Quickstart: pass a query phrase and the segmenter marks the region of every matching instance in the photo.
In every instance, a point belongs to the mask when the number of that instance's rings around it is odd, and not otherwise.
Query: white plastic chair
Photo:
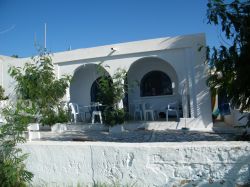
[[[154,115],[155,111],[151,108],[153,107],[148,103],[143,103],[142,106],[143,106],[144,120],[149,120],[149,115],[154,122],[155,119]]]
[[[80,118],[83,122],[83,115],[82,117],[83,113],[81,111],[80,113],[79,105],[75,103],[69,103],[70,111],[71,111],[71,115],[73,115],[73,120],[76,124],[78,118],[80,117]]]
[[[134,119],[135,121],[136,117],[138,113],[141,121],[142,119],[142,113],[141,104],[137,103],[135,104],[134,105]]]
[[[95,116],[98,116],[100,120],[101,125],[103,123],[102,118],[102,113],[99,109],[100,106],[102,106],[102,104],[98,102],[97,103],[93,103],[91,107],[92,107],[92,121],[91,119],[93,125],[95,122]]]
[[[39,130],[39,124],[37,123],[32,123],[30,124],[29,124],[27,128],[28,130],[28,135],[29,141],[32,141],[32,139],[40,139],[41,136]]]
[[[169,103],[167,108],[166,111],[166,121],[168,121],[168,118],[169,112],[172,112],[176,114],[177,120],[178,122],[179,120],[179,107],[178,102],[172,102],[174,103]]]

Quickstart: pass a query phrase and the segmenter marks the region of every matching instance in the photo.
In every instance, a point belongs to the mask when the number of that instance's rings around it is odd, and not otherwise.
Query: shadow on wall
[[[201,34],[197,36],[192,35],[188,36],[180,36],[168,38],[159,43],[159,45],[162,45],[167,49],[178,47],[184,47],[182,48],[193,46],[193,47],[190,52],[198,53],[194,57],[189,60],[192,60],[191,64],[193,64],[192,70],[193,72],[194,77],[192,77],[192,72],[191,75],[192,79],[190,83],[188,84],[191,84],[195,91],[192,93],[190,91],[190,98],[192,98],[192,94],[195,94],[196,99],[192,101],[194,105],[197,105],[197,108],[194,108],[194,116],[200,116],[202,122],[207,128],[212,122],[212,117],[211,100],[210,91],[206,84],[207,77],[206,66],[205,61],[206,63],[206,48],[201,46],[205,45],[205,34]],[[197,64],[196,61],[198,62],[202,62],[204,63]]]
[[[234,158],[236,159],[234,163],[225,163],[221,163],[221,170],[227,170],[223,176],[224,177],[218,177],[220,172],[220,169],[215,172],[211,172],[211,167],[212,169],[213,165],[210,166],[210,176],[206,176],[206,178],[202,177],[204,176],[199,175],[200,179],[201,180],[184,179],[179,182],[179,185],[183,187],[194,187],[192,186],[207,187],[215,186],[218,187],[249,187],[250,185],[250,157],[248,156],[242,156],[238,158]],[[229,166],[233,164],[233,167],[229,168]]]
[[[206,127],[212,122],[212,114],[211,99],[210,90],[208,86],[206,84],[207,77],[206,72],[206,68],[204,68],[205,64],[202,64],[200,65],[195,66],[195,71],[198,72],[202,72],[204,73],[197,74],[195,75],[196,85],[197,87],[201,86],[204,88],[202,89],[197,88],[199,89],[197,90],[201,90],[201,91],[197,93],[197,100],[198,106],[197,106],[200,111],[197,112],[201,115],[201,118],[203,122]]]

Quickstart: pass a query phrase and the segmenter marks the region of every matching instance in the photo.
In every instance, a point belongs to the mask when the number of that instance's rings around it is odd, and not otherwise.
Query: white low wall
[[[27,169],[34,173],[33,185],[36,186],[44,185],[49,186],[66,186],[89,185],[99,182],[100,183],[113,184],[111,183],[128,184],[138,186],[207,186],[226,186],[228,187],[249,182],[250,176],[249,171],[250,157],[250,143],[244,142],[199,142],[167,143],[126,143],[92,142],[30,142],[20,146],[24,152],[30,153],[27,163]]]

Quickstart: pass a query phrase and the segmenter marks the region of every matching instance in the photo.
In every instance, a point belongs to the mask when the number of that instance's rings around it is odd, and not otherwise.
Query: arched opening
[[[97,64],[84,64],[76,69],[72,78],[72,80],[70,86],[70,102],[73,102],[84,106],[89,105],[91,101],[96,100],[96,94],[91,96],[91,92],[96,93],[98,93],[98,89],[97,85],[93,85],[103,73],[99,73],[101,72],[97,69],[100,68]],[[108,76],[110,75],[109,74],[103,67],[102,70]]]
[[[165,110],[169,103],[171,103],[175,101],[181,104],[180,83],[178,78],[177,73],[173,65],[165,60],[157,57],[146,57],[136,60],[130,67],[128,73],[128,85],[130,85],[128,92],[128,98],[129,112],[131,116],[135,116],[134,115],[135,108],[138,103],[142,103],[146,104],[155,111],[158,115],[163,112],[165,113]]]
[[[93,83],[91,87],[90,93],[91,101],[92,102],[97,102],[98,100],[98,94],[100,91],[100,86],[99,85],[101,84],[99,84],[101,77],[100,77],[96,79]]]
[[[101,94],[102,93],[101,89],[101,85],[104,81],[110,85],[112,84],[112,80],[110,76],[106,76],[104,77],[100,77],[95,80],[92,84],[91,88],[90,93],[91,102],[99,102],[105,104],[105,101],[102,99],[104,99]]]
[[[128,112],[129,111],[129,107],[128,94],[128,86],[129,88],[128,81],[128,77],[126,72],[126,76],[124,82],[124,88],[125,94],[123,100],[123,106],[125,111]]]
[[[161,71],[151,71],[146,74],[143,77],[140,84],[140,97],[151,96],[169,95],[173,95],[172,82],[171,80],[167,74]]]

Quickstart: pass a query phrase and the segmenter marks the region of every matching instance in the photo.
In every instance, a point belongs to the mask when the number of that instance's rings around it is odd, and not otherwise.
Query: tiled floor
[[[69,130],[71,131],[66,131],[62,133],[42,132],[41,140],[46,141],[46,140],[55,141],[93,141],[116,142],[181,142],[204,141],[232,141],[235,139],[235,135],[231,133],[224,133],[202,132],[194,131],[172,130],[159,131],[147,130],[143,130],[125,131],[121,133],[115,134],[111,134],[106,130],[87,130],[75,131]]]

